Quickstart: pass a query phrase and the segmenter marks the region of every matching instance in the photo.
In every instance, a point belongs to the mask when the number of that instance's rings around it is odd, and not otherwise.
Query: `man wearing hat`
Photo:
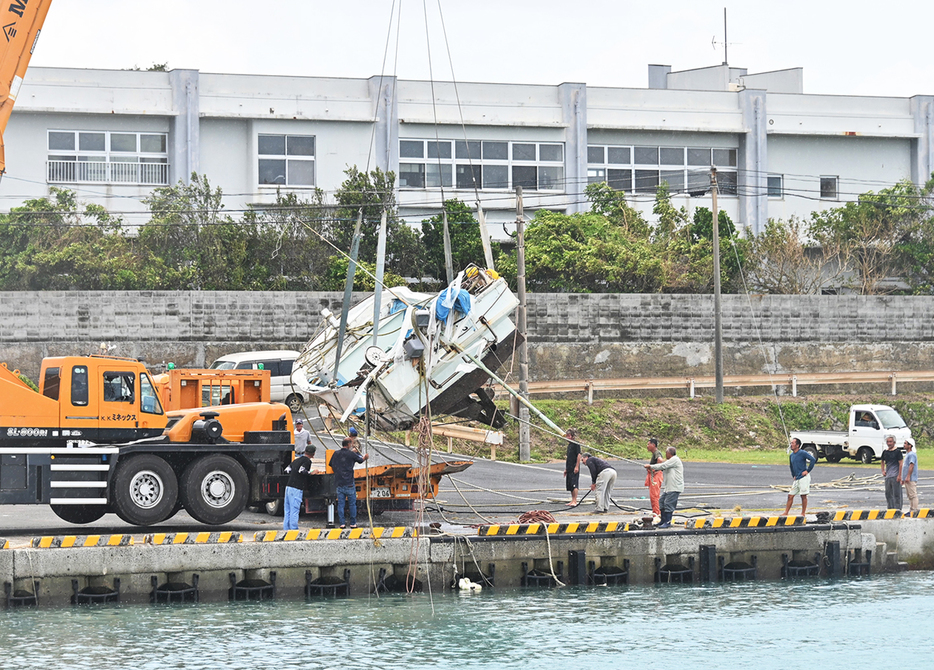
[[[900,482],[904,484],[906,492],[910,505],[910,513],[915,514],[919,511],[919,503],[917,493],[917,478],[918,462],[914,439],[909,437],[905,440],[904,445],[905,455],[902,464],[900,476]]]
[[[304,428],[302,418],[298,418],[295,420],[294,443],[295,458],[300,457],[305,451],[306,446],[310,443],[311,433]]]

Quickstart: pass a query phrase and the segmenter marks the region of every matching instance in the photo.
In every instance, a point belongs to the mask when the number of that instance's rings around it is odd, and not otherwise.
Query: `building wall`
[[[170,133],[171,180],[188,178],[191,167],[204,173],[228,195],[225,204],[230,211],[274,197],[275,188],[258,186],[257,136],[261,133],[313,134],[316,138],[316,185],[330,193],[341,185],[346,167],[398,169],[400,138],[497,139],[564,143],[566,184],[562,190],[524,192],[525,207],[530,213],[539,207],[570,212],[586,209],[587,144],[737,147],[738,195],[724,195],[722,205],[736,223],[761,231],[768,218],[806,217],[812,212],[911,176],[919,184],[927,180],[934,143],[930,95],[907,98],[812,95],[785,92],[784,77],[799,81],[801,72],[761,73],[760,84],[778,81],[777,90],[691,90],[588,87],[584,84],[538,85],[410,81],[376,77],[364,79],[215,74],[194,71],[153,72],[30,68],[5,135],[9,173],[0,184],[0,200],[6,208],[46,194],[47,130],[54,129],[157,130]],[[151,188],[94,182],[75,186],[81,198],[115,211],[144,210],[140,200]],[[441,208],[441,189],[402,190],[398,196],[402,214],[414,223]],[[514,190],[510,188],[482,190],[480,196],[492,224],[510,224],[515,218]],[[716,75],[716,88],[745,70],[721,67],[666,75],[693,81],[690,88],[705,88],[706,77]],[[764,200],[765,173],[786,175],[786,198]],[[819,176],[839,176],[839,201],[820,201]],[[709,196],[679,195],[676,204],[690,210],[710,206]],[[651,195],[639,194],[631,199],[651,220]],[[445,189],[444,196],[475,201],[473,190]],[[198,146],[184,152],[188,136]],[[492,229],[506,236],[502,225]]]
[[[300,347],[310,338],[324,307],[339,313],[342,294],[333,292],[9,292],[0,294],[0,360],[35,378],[42,356],[98,352],[101,343],[115,346],[114,355],[145,358],[149,363],[172,362],[181,367],[207,367],[217,356],[238,351]],[[722,301],[725,374],[934,369],[934,297],[825,296],[724,296]],[[529,294],[530,374],[534,380],[648,376],[697,376],[713,374],[713,296],[616,294]]]

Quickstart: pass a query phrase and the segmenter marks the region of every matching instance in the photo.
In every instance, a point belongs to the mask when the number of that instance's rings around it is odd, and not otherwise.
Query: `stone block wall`
[[[204,367],[218,356],[235,351],[277,348],[300,348],[320,326],[323,307],[339,313],[342,294],[335,292],[0,292],[0,360],[35,378],[42,356],[91,353],[107,342],[115,355],[145,358],[149,363],[172,362],[179,366]],[[756,296],[724,295],[722,301],[725,374],[791,371],[805,372],[934,369],[934,298],[909,296]],[[638,294],[530,294],[528,307],[530,371],[533,380],[642,376],[713,375],[714,316],[712,296]]]

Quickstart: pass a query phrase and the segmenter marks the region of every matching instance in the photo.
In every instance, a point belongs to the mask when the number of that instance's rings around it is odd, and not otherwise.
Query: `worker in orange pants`
[[[660,517],[660,491],[663,478],[663,472],[656,470],[647,470],[645,484],[649,489],[649,493],[653,514]],[[651,455],[650,466],[655,464],[665,459],[658,450],[658,442],[656,438],[650,438],[647,444],[647,448]]]

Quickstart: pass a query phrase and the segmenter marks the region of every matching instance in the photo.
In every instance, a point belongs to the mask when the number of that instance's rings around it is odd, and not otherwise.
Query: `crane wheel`
[[[113,482],[112,504],[119,517],[128,523],[136,525],[151,525],[166,519],[175,508],[178,498],[178,483],[175,473],[166,461],[159,457],[149,454],[135,455],[124,462],[118,463]]]
[[[244,510],[248,501],[249,480],[243,467],[234,459],[225,455],[213,454],[201,457],[190,464],[183,472],[180,483],[180,492],[185,509],[195,519],[206,524],[217,525],[226,523],[238,517]]]

